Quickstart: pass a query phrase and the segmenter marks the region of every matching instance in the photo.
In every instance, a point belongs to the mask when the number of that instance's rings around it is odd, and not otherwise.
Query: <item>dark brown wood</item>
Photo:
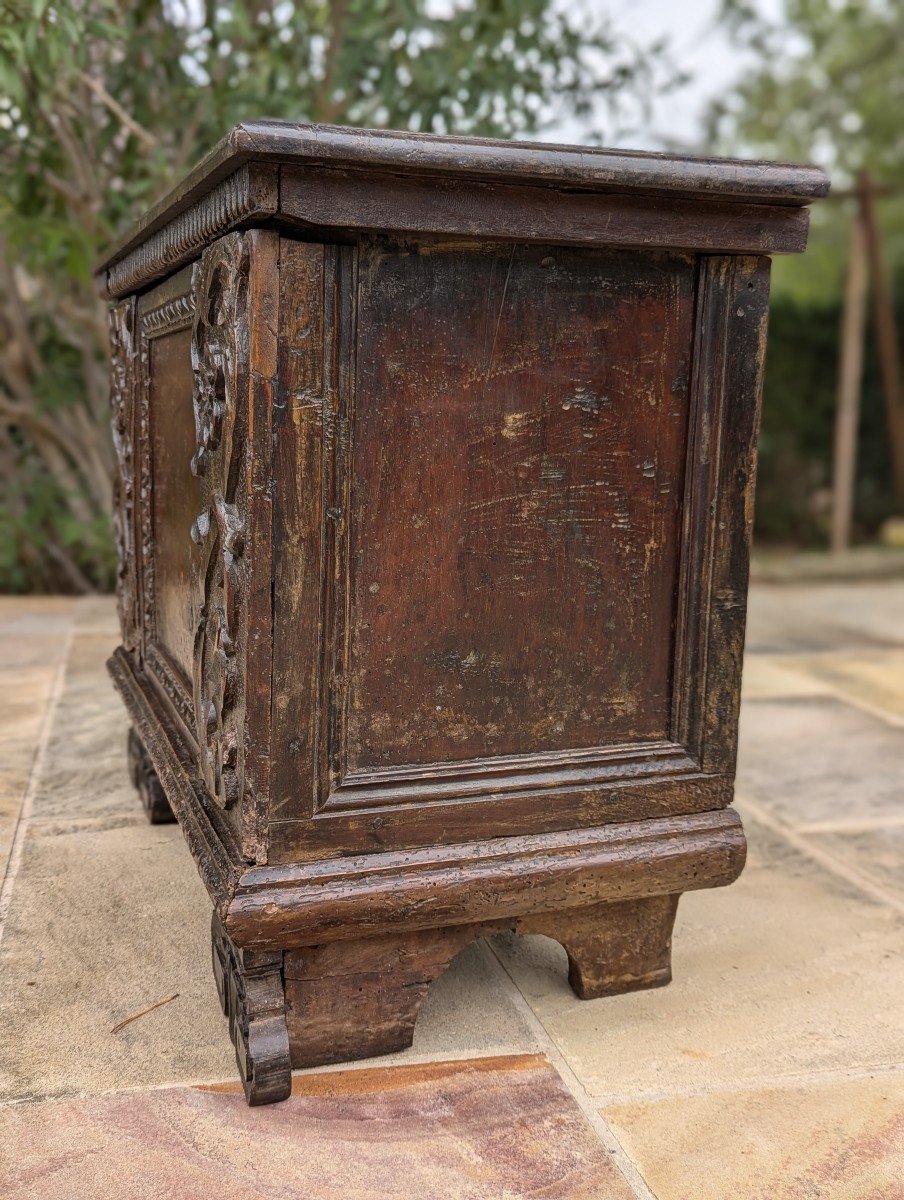
[[[287,952],[284,959],[287,1017],[293,1067],[307,1067],[395,1052],[411,1045],[417,1016],[430,986],[462,948],[480,934],[480,930],[470,925],[439,929],[420,930],[404,935],[387,935],[345,942],[329,942]]]
[[[269,217],[277,211],[278,173],[272,166],[240,166],[224,179],[218,179],[191,207],[176,205],[177,219],[163,221],[152,229],[145,226],[133,249],[116,257],[107,270],[105,288],[110,296],[122,295],[162,277],[195,258],[201,249],[217,237]]]
[[[671,979],[671,937],[679,896],[664,895],[512,920],[470,924],[308,945],[281,955],[285,1015],[275,994],[271,1006],[270,1059],[280,1074],[285,1060],[285,1028],[292,1067],[305,1068],[397,1052],[412,1045],[416,1022],[431,983],[446,970],[455,956],[472,941],[506,930],[546,935],[561,942],[568,956],[570,985],[579,999],[588,1000],[666,985]],[[248,1019],[242,1016],[248,1004],[238,992],[248,984],[237,963],[252,961],[275,967],[277,955],[236,951],[216,916],[213,923],[214,972],[242,1067],[248,1060]],[[273,1092],[281,1087],[274,1077]]]
[[[345,632],[343,743],[331,767],[337,781],[398,767],[518,755],[566,753],[607,746],[659,742],[669,739],[672,643],[669,626],[677,575],[681,495],[685,465],[695,283],[694,260],[680,256],[523,247],[416,247],[376,242],[359,249],[356,396],[393,397],[393,404],[362,403],[344,419],[355,428],[347,461],[349,522],[342,564],[350,620]]]
[[[568,956],[570,985],[579,999],[592,999],[663,986],[671,981],[671,942],[679,895],[658,895],[639,899],[569,910],[565,913],[523,919],[516,927],[517,931],[546,935],[560,942]]]
[[[111,424],[112,438],[116,456],[116,469],[113,492],[113,521],[117,563],[116,597],[122,644],[128,650],[133,651],[137,648],[140,632],[139,598],[135,536],[135,509],[136,487],[135,452],[136,381],[135,300],[131,298],[110,309],[110,380],[112,417]]]
[[[119,301],[111,320],[120,616],[124,640],[109,665],[133,722],[130,761],[145,802],[169,801],[214,903],[213,962],[249,1103],[288,1095],[290,1068],[383,1053],[408,1045],[429,984],[468,942],[502,930],[545,933],[565,945],[573,989],[586,998],[668,983],[672,925],[681,892],[730,883],[744,866],[745,835],[731,810],[770,252],[803,248],[808,203],[827,187],[815,170],[262,123],[241,127],[109,256],[100,285]]]
[[[803,207],[828,194],[828,179],[818,167],[574,147],[271,122],[241,124],[114,246],[98,268],[106,295],[120,297],[190,261],[216,236],[266,219],[309,220],[296,200],[290,213],[281,208],[284,166],[294,181],[321,176],[324,169],[345,172],[348,183],[338,185],[358,201],[344,211],[351,228],[362,228],[381,180],[390,178],[434,187],[424,198],[426,211],[416,215],[409,204],[394,216],[383,207],[382,220],[368,227],[399,231],[412,228],[421,232],[498,236],[499,212],[512,188],[551,188],[546,204],[534,199],[527,220],[508,224],[508,237],[550,239],[548,218],[537,228],[537,212],[562,207],[567,220],[573,192],[618,196],[614,209],[624,215],[628,227],[651,226],[642,244],[698,248],[691,226],[709,249],[785,252],[804,249],[807,224]],[[443,182],[485,185],[472,206],[459,205],[450,225],[448,214],[441,225]],[[671,211],[680,232],[669,218],[656,219],[656,206],[641,202],[641,221],[634,220],[626,195],[679,201]],[[712,200],[752,206],[747,212],[719,211],[705,234],[700,220]],[[590,219],[598,241],[613,244],[598,217]],[[335,229],[328,202],[318,210]],[[575,229],[585,226],[587,218],[577,215]],[[578,215],[587,210],[580,200],[573,207]],[[553,225],[553,241],[560,237],[560,226]],[[519,204],[517,191],[512,196],[513,208]]]
[[[237,1063],[247,1102],[251,1105],[267,1104],[288,1098],[291,1088],[291,1066],[282,969],[283,954],[239,950],[228,938],[215,911],[212,920],[212,962],[215,981],[223,1010],[228,1019],[230,1035],[234,1045]]]
[[[590,904],[719,886],[732,882],[744,867],[746,845],[739,817],[732,810],[557,833],[495,839],[397,854],[353,856],[307,866],[302,877],[290,867],[252,867],[242,875],[226,918],[227,930],[239,944],[264,948],[299,945],[312,938],[347,938],[384,930],[412,930],[458,924],[470,918],[485,921],[522,916],[533,911],[568,909]]]
[[[127,757],[130,779],[138,793],[149,822],[153,824],[173,823],[176,819],[156,772],[142,743],[134,728],[130,728],[127,740]]]
[[[808,228],[808,209],[727,202],[720,205],[670,197],[609,193],[585,193],[540,187],[506,186],[503,194],[495,196],[486,184],[455,180],[438,187],[432,178],[371,175],[363,189],[359,172],[287,167],[281,171],[280,214],[287,223],[325,232],[335,230],[379,230],[417,234],[507,239],[551,245],[605,242],[608,246],[696,248],[724,252],[796,253],[805,248]]]

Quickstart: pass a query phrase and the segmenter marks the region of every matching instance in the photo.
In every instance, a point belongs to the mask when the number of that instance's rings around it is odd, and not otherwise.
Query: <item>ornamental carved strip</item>
[[[113,490],[113,522],[117,563],[116,574],[116,596],[122,643],[127,650],[134,651],[138,642],[138,589],[134,535],[135,475],[134,430],[135,366],[135,301],[131,299],[110,310],[111,372],[111,423],[116,462]]]
[[[191,260],[206,243],[237,226],[273,215],[277,208],[277,167],[269,164],[245,164],[114,264],[107,271],[106,290],[109,297],[117,297],[164,276]]]
[[[194,723],[200,750],[200,768],[208,791],[223,808],[229,808],[241,798],[245,784],[245,713],[248,593],[250,577],[245,538],[248,517],[247,478],[248,465],[247,406],[242,399],[248,381],[246,319],[246,303],[250,266],[250,244],[247,236],[233,232],[206,249],[195,272],[192,291],[194,318],[191,347],[196,445],[190,468],[200,481],[201,510],[190,533],[196,547],[192,560],[193,682]]]

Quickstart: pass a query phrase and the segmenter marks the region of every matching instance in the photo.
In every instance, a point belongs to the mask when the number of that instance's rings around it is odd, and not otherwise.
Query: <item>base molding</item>
[[[130,779],[138,794],[150,824],[174,823],[176,818],[148,754],[134,728],[130,727],[127,740],[127,757]]]
[[[292,949],[314,944],[470,924],[509,923],[541,913],[579,912],[595,905],[632,901],[727,885],[739,876],[746,858],[746,841],[739,816],[732,808],[713,812],[466,843],[362,855],[285,867],[255,867],[245,871],[223,917],[226,931],[239,946],[256,949]]]
[[[412,1044],[418,1014],[432,982],[444,972],[458,953],[474,940],[504,931],[544,934],[562,943],[568,956],[570,984],[578,998],[587,1000],[665,985],[671,978],[671,937],[679,896],[665,895],[493,922],[483,922],[327,942],[288,950],[283,953],[241,950],[233,944],[216,912],[212,923],[213,967],[248,1104],[264,1104],[288,1098],[291,1088],[291,1070],[362,1059],[401,1051]]]

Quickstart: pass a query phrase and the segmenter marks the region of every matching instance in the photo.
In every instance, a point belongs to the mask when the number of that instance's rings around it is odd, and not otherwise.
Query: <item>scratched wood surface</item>
[[[695,271],[687,257],[523,247],[374,246],[363,251],[359,271],[356,407],[351,425],[349,642],[344,767],[348,771],[413,762],[431,762],[662,739],[668,736],[678,529],[686,443]]]

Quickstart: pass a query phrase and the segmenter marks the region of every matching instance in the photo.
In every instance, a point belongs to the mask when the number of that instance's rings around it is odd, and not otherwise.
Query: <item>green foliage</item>
[[[773,301],[765,375],[763,415],[757,488],[755,535],[762,540],[813,546],[826,545],[828,536],[838,345],[841,310],[838,301],[814,305],[784,295]],[[859,538],[869,538],[894,510],[884,408],[875,350],[871,336],[868,340],[860,423],[854,534]]]
[[[752,0],[722,0],[722,21],[750,57],[752,67],[734,90],[712,107],[709,119],[710,142],[714,151],[818,162],[829,171],[835,191],[849,189],[864,168],[891,193],[877,205],[889,265],[904,282],[904,139],[901,135],[901,114],[904,107],[904,5],[898,0],[784,0],[781,18],[772,22]],[[757,504],[757,531],[764,536],[811,543],[825,539],[837,384],[840,301],[851,234],[852,202],[829,199],[812,210],[810,245],[805,256],[776,261],[765,390],[762,453]],[[867,537],[892,510],[891,485],[876,346],[867,342],[856,504],[858,535]]]
[[[720,152],[754,154],[769,158],[815,161],[827,169],[836,189],[849,188],[863,168],[896,193],[879,206],[891,262],[904,266],[904,140],[901,136],[901,115],[904,108],[904,5],[898,0],[784,0],[782,17],[776,21],[766,20],[752,0],[722,0],[722,21],[752,58],[752,67],[730,94],[714,104],[708,117],[711,146]],[[777,276],[777,288],[813,302],[839,292],[849,235],[850,208],[832,201],[814,210],[811,246],[806,256],[785,264]]]
[[[115,558],[108,519],[103,514],[78,520],[69,507],[61,484],[35,457],[23,454],[17,462],[14,485],[25,503],[18,503],[11,489],[4,489],[0,503],[0,593],[17,593],[37,591],[85,591],[92,587],[102,590],[112,590],[115,570]]]
[[[0,160],[5,182],[0,215],[0,588],[107,586],[110,576],[108,525],[112,455],[107,426],[104,312],[93,293],[89,271],[105,242],[145,208],[238,121],[263,117],[504,136],[535,133],[563,112],[587,116],[602,106],[614,124],[653,87],[662,64],[661,48],[642,52],[614,38],[607,25],[548,0],[72,0],[0,0]]]

